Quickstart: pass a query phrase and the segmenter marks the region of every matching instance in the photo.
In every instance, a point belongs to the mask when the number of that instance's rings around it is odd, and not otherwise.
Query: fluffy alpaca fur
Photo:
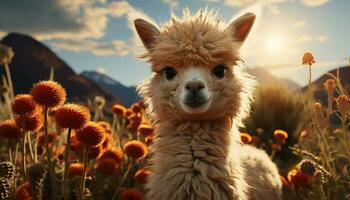
[[[201,10],[191,16],[189,10],[184,10],[184,17],[180,19],[173,15],[171,21],[160,30],[153,25],[141,19],[135,20],[135,27],[147,51],[142,55],[152,66],[153,76],[138,87],[148,106],[149,116],[155,125],[156,140],[152,146],[150,164],[153,172],[146,185],[147,193],[146,198],[152,200],[203,200],[264,199],[268,200],[281,198],[281,181],[276,167],[264,152],[255,148],[242,145],[239,135],[238,126],[243,118],[248,114],[255,83],[254,79],[243,71],[236,65],[240,57],[238,51],[248,34],[254,22],[255,15],[249,13],[232,22],[228,27],[224,27],[223,22],[216,20],[216,14],[211,11]],[[206,91],[205,95],[210,95],[205,109],[195,110],[183,106],[181,96],[185,89],[184,85],[191,75],[202,79]],[[223,62],[227,68],[224,78],[218,78],[213,75],[213,69]],[[171,80],[166,80],[164,68],[170,66],[176,71],[176,76]]]

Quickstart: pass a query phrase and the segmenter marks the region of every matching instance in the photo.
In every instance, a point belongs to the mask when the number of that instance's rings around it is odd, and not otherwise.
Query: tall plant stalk
[[[84,196],[84,192],[86,177],[87,159],[88,161],[88,149],[85,145],[84,149],[84,153],[83,160],[84,165],[82,178],[80,186],[80,190],[78,191],[80,191],[79,200],[83,200]]]
[[[54,198],[57,198],[57,193],[56,178],[53,164],[51,160],[51,154],[48,142],[48,118],[48,108],[44,108],[44,127],[45,139],[46,155],[49,167],[49,172],[50,176],[51,184],[53,191]]]
[[[65,159],[64,175],[63,180],[63,195],[65,200],[68,198],[67,195],[67,188],[66,190],[67,184],[68,170],[69,164],[69,160],[68,160],[70,148],[71,129],[70,127],[68,130],[66,145],[65,152],[64,160]]]

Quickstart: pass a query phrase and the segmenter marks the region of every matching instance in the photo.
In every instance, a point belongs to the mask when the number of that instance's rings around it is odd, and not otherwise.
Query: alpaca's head
[[[153,113],[159,120],[164,119],[184,119],[205,120],[221,118],[225,116],[241,118],[247,111],[249,107],[252,86],[254,82],[244,73],[236,65],[240,58],[239,53],[239,49],[245,40],[250,31],[255,19],[255,15],[251,13],[246,14],[233,21],[230,25],[224,27],[222,22],[217,20],[215,15],[211,12],[201,10],[192,16],[185,10],[183,19],[179,19],[173,16],[171,21],[160,30],[150,23],[142,19],[138,19],[134,21],[136,30],[146,49],[146,53],[142,57],[147,59],[152,67],[153,75],[151,79],[143,84],[139,87],[142,94],[149,103]]]

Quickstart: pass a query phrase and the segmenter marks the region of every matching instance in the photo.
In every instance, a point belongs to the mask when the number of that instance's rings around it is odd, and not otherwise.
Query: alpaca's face
[[[236,74],[235,65],[239,57],[238,51],[240,46],[248,35],[255,18],[254,14],[246,14],[233,22],[230,26],[223,30],[209,22],[200,15],[180,22],[175,22],[171,25],[167,26],[162,33],[152,25],[145,21],[140,19],[135,21],[135,27],[148,52],[145,56],[149,58],[154,74],[148,84],[142,86],[141,91],[145,97],[150,99],[154,110],[158,115],[178,117],[185,119],[213,119],[222,117],[226,115],[234,116],[240,112],[242,101],[242,95],[245,89],[241,74]]]

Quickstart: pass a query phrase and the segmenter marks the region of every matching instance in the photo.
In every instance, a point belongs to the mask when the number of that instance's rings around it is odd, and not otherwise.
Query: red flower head
[[[123,116],[126,110],[127,109],[123,106],[119,104],[115,104],[114,106],[113,104],[112,110],[115,114],[119,116]]]
[[[55,116],[55,117],[57,124],[61,127],[65,128],[78,129],[83,127],[90,119],[90,113],[87,107],[75,104],[66,104],[56,109]]]
[[[65,102],[66,98],[66,92],[65,90],[61,85],[56,82],[52,81],[42,81],[34,85],[30,93],[33,97],[33,98],[39,105],[50,108],[55,107],[61,105]]]
[[[148,151],[147,146],[142,142],[137,140],[133,140],[126,143],[125,146],[124,150],[129,157],[136,159],[141,159],[145,157],[147,155]]]
[[[109,158],[113,159],[114,160],[118,163],[121,163],[122,162],[124,153],[123,152],[121,149],[116,149],[117,148],[113,149],[108,149],[105,151],[103,153],[100,158],[100,159]]]
[[[143,200],[143,195],[141,191],[137,189],[129,189],[122,191],[120,195],[120,200]]]
[[[26,115],[21,115],[16,117],[15,119],[17,126],[18,126],[28,131],[37,131],[41,128],[43,127],[43,116],[41,115],[42,114],[38,112],[30,116]]]
[[[19,94],[18,96],[17,94],[12,103],[12,108],[13,112],[17,115],[32,115],[39,108],[37,104],[34,100],[32,96],[28,94]]]
[[[248,144],[252,142],[252,138],[250,134],[246,133],[241,133],[240,135],[241,139],[244,144]]]
[[[102,159],[99,159],[97,163],[96,170],[100,173],[106,176],[112,175],[118,171],[119,167],[119,163],[114,160],[110,158],[106,158]]]
[[[134,177],[136,181],[136,182],[141,183],[146,183],[149,176],[150,176],[151,172],[150,170],[143,168],[145,169],[140,169],[135,173]]]
[[[9,120],[1,121],[0,124],[0,137],[8,139],[14,139],[19,138],[23,136],[21,131],[19,127],[16,124],[15,120],[11,119]]]
[[[86,126],[76,131],[76,136],[78,141],[84,145],[88,147],[95,147],[99,145],[103,142],[104,138],[104,130],[98,123],[94,122],[88,122]]]

